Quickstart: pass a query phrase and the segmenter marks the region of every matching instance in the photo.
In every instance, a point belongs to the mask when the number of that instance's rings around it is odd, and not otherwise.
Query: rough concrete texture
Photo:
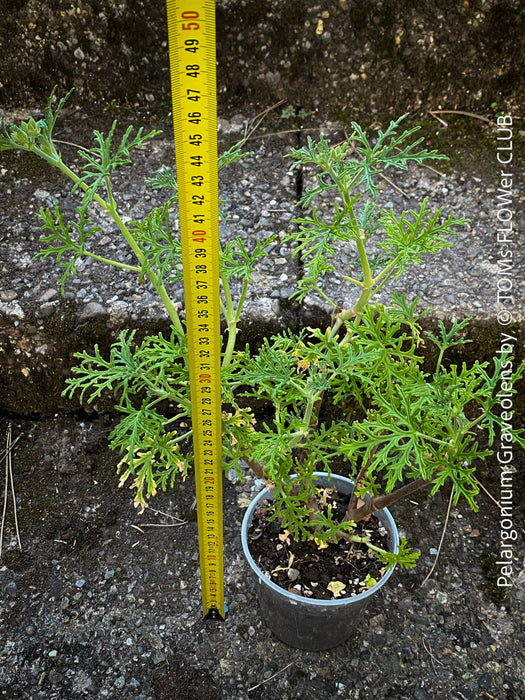
[[[525,84],[522,68],[525,58],[525,11],[521,0],[440,0],[420,3],[415,0],[327,0],[312,3],[308,0],[217,0],[217,35],[219,110],[224,115],[268,105],[282,98],[323,118],[347,118],[356,114],[417,112],[432,109],[460,109],[486,113],[494,109],[515,111],[524,102]],[[75,100],[85,108],[94,103],[145,106],[158,112],[170,103],[165,1],[135,0],[79,0],[75,1],[3,0],[0,24],[0,102],[12,105],[41,104],[56,83],[63,92],[75,86]]]

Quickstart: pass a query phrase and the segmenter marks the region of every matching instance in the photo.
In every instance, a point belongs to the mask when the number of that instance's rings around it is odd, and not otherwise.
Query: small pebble
[[[294,581],[297,580],[300,574],[299,570],[293,568],[289,568],[287,572],[287,576],[290,581]]]

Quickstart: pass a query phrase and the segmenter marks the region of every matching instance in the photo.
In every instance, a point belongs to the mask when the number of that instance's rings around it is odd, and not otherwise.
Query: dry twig
[[[284,103],[287,99],[282,99],[274,104],[268,107],[254,117],[246,124],[244,134],[242,141],[245,142],[251,138],[255,138],[252,135],[258,128],[264,119],[267,115],[269,113]]]
[[[153,523],[145,523],[141,524],[141,527],[152,527],[165,528],[176,527],[181,526],[187,524],[187,521],[180,521],[182,522],[174,523],[167,523],[163,524],[161,523],[157,524]],[[141,528],[136,528],[139,529]]]
[[[458,110],[430,110],[429,114],[446,127],[448,127],[448,122],[435,115],[442,114],[454,114],[474,118],[485,122],[491,124],[494,122],[491,119],[471,112]]]
[[[11,488],[13,504],[14,522],[17,541],[20,551],[22,551],[21,541],[18,523],[17,507],[16,502],[16,497],[12,467],[11,453],[17,441],[20,439],[21,435],[16,438],[14,442],[12,440],[12,428],[10,423],[7,430],[5,454],[5,475],[4,498],[2,517],[0,528],[0,557],[2,553],[3,538],[7,509],[9,485]]]
[[[474,479],[478,485],[495,504],[498,508],[502,508],[499,502],[495,499],[481,482],[475,477],[474,478]]]
[[[443,666],[444,664],[438,659],[433,655],[430,645],[428,649],[424,639],[423,637],[422,639],[423,647],[430,657],[434,673],[438,673],[436,672],[435,663],[433,662],[436,662]]]
[[[442,546],[447,527],[451,509],[455,488],[456,487],[452,486],[447,512],[442,534],[435,559],[430,571],[423,581],[421,587],[425,585],[431,576],[437,564]]]
[[[289,663],[284,667],[267,679],[248,689],[248,692],[251,692],[266,683],[272,680],[277,676],[283,672],[293,664],[294,663],[293,661]]]
[[[132,525],[135,529],[139,530],[144,533],[144,531],[140,528],[147,527],[157,527],[159,528],[176,527],[187,524],[187,521],[170,514],[157,510],[153,508],[150,508],[149,511],[154,513],[171,519],[178,522],[172,523],[141,523],[139,527]],[[194,509],[196,505],[196,500],[191,508]]]
[[[408,195],[400,188],[389,178],[383,174],[379,173],[380,177],[385,181],[392,187],[400,194],[405,198],[409,198],[409,195]]]
[[[176,520],[181,524],[183,524],[187,522],[178,517],[171,514],[167,513],[161,511],[150,507],[148,510],[156,514],[162,515],[171,519]]]

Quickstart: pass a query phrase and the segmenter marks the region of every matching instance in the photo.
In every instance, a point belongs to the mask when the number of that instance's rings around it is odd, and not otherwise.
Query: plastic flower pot
[[[254,512],[263,500],[272,500],[272,491],[264,488],[252,502],[248,508],[243,519],[241,536],[244,553],[249,564],[257,578],[257,592],[262,618],[275,636],[288,645],[297,648],[314,651],[326,650],[342,644],[353,635],[369,600],[384,586],[392,574],[394,568],[389,569],[377,584],[371,588],[353,597],[334,600],[319,600],[306,598],[287,591],[274,583],[262,572],[253,559],[248,548],[248,533]],[[333,474],[329,477],[324,473],[315,473],[316,483],[323,487],[336,487],[338,491],[349,495],[353,489],[353,482],[347,478]],[[387,532],[389,550],[394,552],[398,551],[399,539],[396,525],[388,510],[384,509],[375,514]]]

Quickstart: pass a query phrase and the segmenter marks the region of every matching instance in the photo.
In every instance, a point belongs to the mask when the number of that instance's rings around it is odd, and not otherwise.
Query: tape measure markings
[[[167,7],[172,98],[180,217],[191,395],[203,612],[205,618],[224,618],[222,501],[220,351],[221,345],[220,320],[217,143],[217,124],[215,58],[215,3],[210,0],[175,1],[167,0]]]

